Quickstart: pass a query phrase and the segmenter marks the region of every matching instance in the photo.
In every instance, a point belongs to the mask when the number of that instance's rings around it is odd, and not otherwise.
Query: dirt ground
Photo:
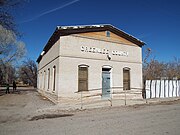
[[[16,93],[4,94],[4,91],[0,89],[0,135],[34,135],[38,134],[43,135],[50,135],[48,134],[57,135],[98,135],[139,135],[167,135],[165,134],[174,135],[180,135],[180,100],[159,103],[155,102],[151,104],[127,106],[113,107],[108,107],[96,109],[84,110],[60,110],[57,105],[55,105],[51,102],[45,98],[39,95],[34,89],[26,88],[27,89],[21,88],[20,94]]]

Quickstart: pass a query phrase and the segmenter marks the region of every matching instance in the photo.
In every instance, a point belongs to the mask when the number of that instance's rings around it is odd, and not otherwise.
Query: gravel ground
[[[165,134],[174,135],[179,135],[180,133],[179,126],[180,128],[180,100],[165,102],[158,103],[156,102],[151,104],[127,106],[113,107],[108,107],[96,109],[84,110],[58,110],[58,106],[54,105],[54,104],[38,94],[35,90],[31,89],[21,89],[20,94],[16,93],[12,94],[2,94],[3,92],[1,89],[0,104],[0,135],[34,135],[38,134],[43,135],[76,135],[80,134],[93,135],[134,135],[167,135]]]

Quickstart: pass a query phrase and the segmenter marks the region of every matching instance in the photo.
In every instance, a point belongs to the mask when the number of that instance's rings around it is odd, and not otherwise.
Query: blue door
[[[106,71],[105,71],[103,72],[102,73],[102,98],[110,98],[110,90],[111,92],[110,87],[110,72]]]

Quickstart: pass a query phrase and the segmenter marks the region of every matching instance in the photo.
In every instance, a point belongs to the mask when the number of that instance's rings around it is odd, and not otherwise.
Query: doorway
[[[110,73],[111,68],[109,67],[103,67],[102,70],[102,98],[110,98],[111,87],[110,83],[111,85],[111,71]]]

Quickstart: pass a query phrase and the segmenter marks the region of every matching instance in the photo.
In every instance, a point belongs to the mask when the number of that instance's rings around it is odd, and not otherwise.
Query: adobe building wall
[[[111,75],[112,76],[111,83],[111,87],[123,87],[123,68],[127,67],[130,68],[130,75],[131,85],[130,83],[131,88],[137,88],[142,89],[142,65],[141,48],[137,46],[133,46],[109,42],[81,37],[74,35],[69,36],[65,36],[60,38],[60,62],[59,72],[60,72],[59,76],[60,80],[59,87],[59,97],[75,97],[75,92],[79,91],[78,90],[78,65],[88,65],[88,90],[98,89],[102,89],[102,66],[112,66]],[[81,46],[91,48],[93,47],[102,49],[106,49],[110,52],[107,54],[99,53],[87,52],[83,50]],[[111,51],[121,51],[128,52],[128,56],[123,56],[113,55]],[[106,57],[110,54],[111,60]]]
[[[123,69],[126,68],[130,69],[130,86],[131,90],[135,90],[141,91],[142,87],[142,48],[135,44],[130,42],[125,39],[119,38],[114,34],[111,34],[116,38],[112,38],[107,41],[106,37],[100,38],[102,35],[102,31],[100,36],[88,36],[92,34],[73,34],[65,36],[61,36],[57,42],[44,54],[38,65],[38,91],[56,103],[60,103],[65,102],[68,100],[80,99],[80,95],[78,93],[78,68],[80,65],[84,65],[88,66],[88,90],[86,94],[90,94],[99,95],[98,99],[101,99],[102,91],[102,69],[105,65],[111,67],[110,79],[111,92],[112,93],[116,91],[123,91]],[[54,67],[56,68],[55,72],[55,84],[54,82]],[[141,98],[141,92],[138,96]],[[54,83],[56,88],[54,90]]]

